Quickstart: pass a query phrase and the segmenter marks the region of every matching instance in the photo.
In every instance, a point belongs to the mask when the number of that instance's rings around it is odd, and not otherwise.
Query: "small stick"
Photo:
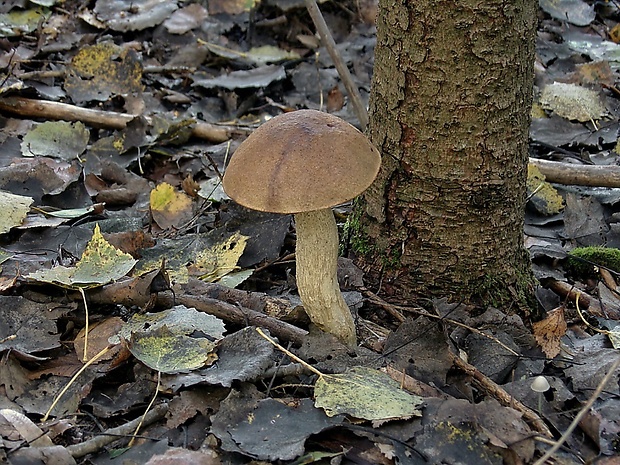
[[[415,313],[419,315],[424,316],[461,327],[488,339],[496,343],[505,349],[514,356],[521,357],[518,353],[496,338],[477,329],[455,320],[429,313],[423,310],[410,307],[404,307],[388,303],[375,294],[370,291],[366,290],[365,294],[369,297],[370,301],[380,306],[388,311],[391,315],[396,317],[399,321],[403,322],[405,318],[400,314],[399,310]]]
[[[620,187],[620,167],[612,165],[582,165],[558,162],[540,159],[530,158],[529,162],[539,168],[542,174],[545,175],[547,181],[567,185],[577,185],[603,187]]]
[[[363,132],[368,124],[368,113],[364,104],[363,104],[359,90],[355,84],[347,66],[342,59],[336,47],[335,41],[315,0],[305,0],[306,7],[316,27],[322,42],[325,46],[348,93],[355,113],[360,123]]]
[[[103,447],[117,440],[119,436],[126,436],[131,434],[140,423],[145,426],[153,423],[164,417],[168,410],[168,406],[165,402],[157,405],[144,416],[139,417],[127,423],[114,428],[109,429],[102,433],[83,443],[67,446],[67,449],[74,458],[79,458],[95,452],[99,450]]]
[[[543,465],[564,443],[576,428],[580,422],[592,406],[605,387],[612,377],[617,368],[620,367],[620,357],[617,357],[615,361],[610,368],[608,372],[602,380],[586,403],[572,421],[568,428],[556,443],[539,459],[533,465]]]
[[[0,111],[22,116],[54,120],[79,121],[97,127],[112,129],[124,129],[128,123],[139,115],[85,108],[63,103],[44,100],[31,99],[22,97],[12,96],[0,98]],[[228,140],[234,135],[247,135],[248,131],[234,127],[217,125],[204,122],[197,122],[192,128],[192,136],[216,142],[224,142]],[[147,117],[147,121],[151,120]]]
[[[457,356],[453,354],[453,363],[458,368],[472,377],[487,393],[491,395],[504,406],[513,408],[521,413],[524,419],[530,423],[535,430],[545,436],[553,438],[553,435],[539,415],[506,392],[502,387],[498,385],[474,367]]]

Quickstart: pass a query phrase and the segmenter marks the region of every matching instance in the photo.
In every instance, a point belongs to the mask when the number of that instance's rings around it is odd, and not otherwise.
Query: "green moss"
[[[348,249],[352,250],[356,254],[362,256],[368,256],[375,250],[364,228],[361,223],[361,209],[355,206],[346,221],[343,228],[343,232],[341,244],[341,253]]]
[[[341,255],[345,255],[347,250],[351,250],[356,255],[366,260],[379,260],[383,269],[390,268],[399,268],[402,253],[400,247],[378,247],[376,243],[369,235],[367,229],[362,222],[363,209],[355,204],[353,210],[348,217],[343,227],[343,231],[341,243]],[[362,201],[357,198],[356,203]]]
[[[483,307],[491,306],[500,309],[512,309],[511,311],[519,314],[523,317],[538,319],[537,312],[537,305],[534,292],[535,286],[535,279],[529,267],[523,269],[512,270],[506,275],[501,275],[497,273],[487,273],[476,281],[464,284],[461,296],[468,296],[470,301],[477,302]]]
[[[620,274],[620,250],[615,248],[609,248],[601,246],[584,247],[576,248],[570,251],[567,258],[567,267],[570,272],[579,276],[592,276],[595,272],[595,267],[604,267]]]

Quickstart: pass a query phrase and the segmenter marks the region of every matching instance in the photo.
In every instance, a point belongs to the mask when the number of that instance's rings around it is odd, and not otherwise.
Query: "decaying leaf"
[[[141,82],[142,76],[142,66],[135,51],[130,48],[122,48],[110,43],[102,43],[95,45],[81,48],[71,61],[65,80],[65,89],[75,102],[98,101],[105,101],[115,95],[125,95],[141,92],[143,87]]]
[[[134,356],[148,366],[161,372],[170,374],[190,371],[210,364],[217,360],[214,350],[216,341],[221,339],[225,329],[222,321],[214,316],[183,306],[176,306],[171,309],[157,313],[136,314],[127,322],[119,332],[119,336],[128,343],[129,349]],[[189,336],[196,332],[207,336],[199,338]],[[112,336],[109,342],[116,343],[120,338]]]
[[[259,88],[268,86],[273,82],[281,80],[287,76],[284,67],[279,65],[266,65],[254,69],[234,71],[214,78],[209,77],[205,78],[194,77],[194,85],[206,88],[212,88],[219,87],[231,90],[245,88]]]
[[[329,417],[339,414],[348,414],[354,417],[377,421],[380,420],[403,419],[421,415],[419,408],[422,403],[422,398],[412,395],[401,389],[399,385],[386,374],[374,369],[365,367],[354,367],[343,374],[320,376],[315,385],[315,405],[324,409]]]
[[[236,232],[225,240],[204,251],[199,252],[191,269],[191,274],[198,274],[202,280],[209,282],[215,282],[232,272],[238,269],[237,263],[243,252],[247,243],[248,237]]]
[[[227,336],[218,341],[218,359],[217,364],[185,374],[178,374],[174,376],[166,376],[162,378],[162,388],[173,392],[200,383],[230,387],[234,381],[249,381],[259,378],[273,362],[273,346],[263,338],[259,336],[254,327],[248,327]]]
[[[0,191],[0,209],[3,213],[0,217],[0,234],[6,233],[12,228],[21,225],[30,210],[30,206],[35,201],[30,197],[22,196]]]
[[[180,227],[191,219],[193,215],[193,211],[192,207],[193,203],[192,199],[184,193],[176,190],[170,184],[162,183],[151,191],[150,200],[150,206],[153,219],[161,229],[167,229],[173,227]]]
[[[576,120],[582,122],[586,122],[599,120],[606,116],[608,113],[597,92],[583,87],[572,84],[568,84],[555,82],[546,86],[543,90],[540,100],[541,105],[546,109],[551,110],[558,115],[569,120]]]
[[[238,446],[240,450],[262,460],[291,460],[302,454],[304,450],[304,444],[310,435],[318,433],[342,422],[342,417],[327,417],[324,412],[313,407],[311,399],[303,399],[289,405],[271,398],[267,398],[258,402],[256,407],[248,412],[244,419],[230,427],[228,433]]]
[[[546,216],[551,216],[559,213],[564,207],[564,199],[551,184],[547,182],[545,177],[540,171],[538,167],[531,163],[528,165],[527,190],[528,198],[536,211]]]
[[[620,349],[620,325],[619,325],[614,328],[606,333],[614,349]]]
[[[550,358],[553,358],[559,354],[561,349],[560,340],[566,334],[567,325],[564,316],[564,307],[561,306],[548,312],[546,318],[532,324],[534,335],[543,352]]]
[[[174,11],[178,8],[177,2],[172,2],[165,0],[132,0],[129,12],[126,2],[122,1],[98,1],[93,11],[96,16],[96,21],[91,22],[91,24],[121,32],[141,30],[155,26],[164,21]]]
[[[34,302],[20,296],[0,296],[1,317],[0,322],[0,351],[11,350],[17,350],[23,353],[35,353],[60,347],[60,337],[58,333],[56,323],[46,315],[49,311],[49,305]]]
[[[51,12],[45,8],[33,8],[25,10],[16,9],[7,13],[0,14],[0,37],[12,37],[19,36],[25,33],[29,33],[35,30],[39,24],[50,16]]]
[[[144,331],[147,329],[156,330],[162,327],[166,326],[168,330],[176,334],[189,335],[197,331],[208,335],[212,338],[217,339],[221,338],[225,330],[222,320],[212,315],[179,305],[170,309],[155,313],[135,314],[125,323],[119,332],[119,336],[128,341],[131,339],[131,334],[135,332]],[[118,343],[119,339],[111,339],[110,343]]]
[[[27,157],[44,156],[70,161],[78,157],[83,153],[86,148],[89,141],[90,135],[89,131],[84,124],[77,122],[71,123],[63,121],[49,121],[38,125],[25,135],[21,145],[22,155]]]
[[[76,266],[72,267],[59,266],[46,270],[40,270],[30,274],[26,277],[33,280],[72,288],[85,287],[97,287],[119,279],[127,274],[137,262],[132,256],[117,249],[108,243],[102,235],[98,223],[94,230],[93,235]]]
[[[160,372],[169,374],[189,371],[211,364],[217,360],[217,356],[213,351],[215,344],[205,338],[194,338],[174,333],[164,325],[152,330],[131,333],[131,338],[128,342],[128,348],[136,358],[149,367]]]
[[[587,26],[594,20],[596,15],[594,7],[582,0],[540,0],[539,5],[543,10],[554,18],[579,26]]]

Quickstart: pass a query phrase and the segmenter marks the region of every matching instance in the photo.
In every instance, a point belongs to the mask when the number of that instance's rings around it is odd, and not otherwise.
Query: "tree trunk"
[[[449,296],[472,302],[478,299],[498,305],[514,300],[522,304],[532,297],[532,277],[527,253],[523,245],[523,222],[527,168],[527,150],[533,80],[534,42],[537,3],[533,0],[462,0],[452,1],[432,0],[380,1],[377,22],[377,40],[370,106],[369,136],[382,154],[382,166],[378,179],[357,203],[349,225],[353,238],[351,244],[370,281],[381,287],[382,293],[406,300],[416,297]]]

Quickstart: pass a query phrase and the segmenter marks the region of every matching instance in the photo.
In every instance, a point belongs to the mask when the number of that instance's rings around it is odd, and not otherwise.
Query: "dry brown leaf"
[[[548,312],[546,318],[538,322],[532,324],[534,336],[544,353],[550,358],[553,358],[560,353],[560,338],[565,335],[567,327],[564,315],[564,307],[560,306]]]

